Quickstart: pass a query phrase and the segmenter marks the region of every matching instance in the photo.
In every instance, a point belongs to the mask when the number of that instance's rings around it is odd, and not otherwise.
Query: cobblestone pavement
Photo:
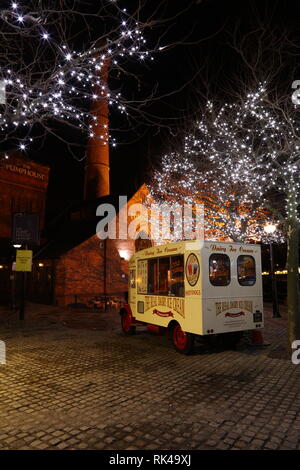
[[[267,319],[266,338],[273,344],[266,348],[251,348],[242,343],[236,350],[204,350],[197,348],[193,356],[183,356],[175,352],[166,337],[153,335],[142,330],[132,337],[124,337],[118,328],[119,316],[115,313],[110,315],[111,327],[102,332],[97,326],[96,316],[104,321],[101,313],[86,317],[94,329],[82,328],[84,314],[73,316],[73,324],[61,315],[55,324],[55,315],[47,319],[41,315],[22,324],[11,317],[0,324],[0,339],[7,342],[7,365],[0,365],[0,449],[262,449],[300,449],[300,366],[294,366],[285,354],[279,357],[285,341],[286,319]]]

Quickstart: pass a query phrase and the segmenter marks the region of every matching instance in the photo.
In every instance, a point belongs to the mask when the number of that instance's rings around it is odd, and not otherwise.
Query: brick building
[[[83,201],[73,205],[48,231],[48,243],[41,249],[39,254],[41,267],[52,270],[51,279],[51,292],[52,302],[58,305],[67,305],[75,303],[89,304],[94,301],[109,299],[124,300],[127,286],[128,259],[134,251],[134,240],[100,240],[96,235],[96,226],[99,221],[96,217],[96,208],[102,203],[111,203],[116,209],[119,205],[119,197],[110,194],[110,168],[108,134],[109,123],[108,102],[100,87],[98,92],[99,99],[92,102],[91,113],[95,117],[91,121],[91,131],[92,137],[88,139],[85,165]],[[129,195],[129,205],[135,202],[141,202],[145,195],[145,186],[135,194]],[[107,82],[109,70],[109,60],[103,66],[100,72],[101,83]],[[119,211],[115,217],[119,218]]]
[[[46,199],[49,175],[49,168],[36,162],[31,161],[23,156],[15,154],[4,154],[0,155],[0,302],[7,302],[10,295],[10,279],[11,267],[15,254],[15,250],[11,243],[13,215],[17,213],[38,214],[40,219],[40,226],[41,232],[44,228]]]
[[[46,268],[51,275],[51,281],[48,286],[49,290],[48,297],[51,303],[64,306],[76,303],[87,305],[107,297],[108,301],[120,301],[125,299],[127,290],[128,260],[135,250],[135,241],[130,239],[100,240],[96,234],[96,226],[100,219],[96,215],[96,208],[101,204],[111,204],[117,209],[119,205],[119,197],[105,196],[89,201],[84,201],[74,205],[48,232],[49,241],[41,248],[38,257],[38,262],[41,274]],[[143,185],[128,201],[126,205],[122,207],[120,211],[127,211],[132,204],[143,201],[147,194],[147,188]],[[116,221],[117,227],[120,212],[116,212]]]
[[[31,214],[39,214],[40,218],[40,228],[43,229],[44,225],[46,196],[49,174],[49,168],[38,163],[23,158],[17,155],[5,156],[0,154],[0,235],[1,239],[10,239],[12,231],[12,218],[14,213],[23,212]]]
[[[74,203],[52,221],[47,221],[47,231],[41,245],[34,253],[33,271],[28,276],[26,299],[38,302],[65,306],[76,303],[89,304],[95,300],[112,299],[124,300],[127,287],[128,260],[135,249],[134,240],[100,240],[96,235],[96,227],[99,220],[96,216],[96,208],[102,203],[111,203],[116,209],[119,205],[119,196],[110,195],[110,170],[108,136],[109,119],[107,98],[103,98],[99,89],[99,99],[92,102],[91,113],[96,118],[91,121],[92,137],[88,139],[85,167],[83,200]],[[49,169],[33,162],[26,162],[16,156],[7,162],[3,159],[2,174],[0,169],[0,184],[3,179],[3,189],[0,193],[4,199],[4,209],[0,216],[0,230],[7,239],[6,254],[8,259],[5,265],[8,271],[12,259],[9,253],[12,213],[17,212],[38,212],[41,217],[41,230],[44,222],[45,202]],[[122,210],[136,202],[142,202],[147,191],[143,185],[135,194],[129,194],[129,202]],[[109,65],[107,62],[100,73],[102,81],[107,81]],[[118,210],[114,218],[120,217]]]

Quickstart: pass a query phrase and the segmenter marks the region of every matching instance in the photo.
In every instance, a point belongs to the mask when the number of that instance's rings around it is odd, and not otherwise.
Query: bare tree
[[[142,113],[141,102],[126,99],[122,94],[122,76],[132,76],[139,82],[139,77],[131,72],[127,65],[129,60],[149,63],[153,58],[151,53],[159,48],[159,38],[148,48],[144,33],[147,28],[157,26],[158,22],[156,18],[163,2],[158,2],[146,21],[142,21],[143,11],[146,1],[131,2],[130,10],[122,9],[117,1],[109,0],[86,1],[76,0],[30,0],[23,2],[12,1],[9,7],[0,9],[0,142],[6,141],[11,137],[19,137],[19,146],[23,151],[30,142],[32,127],[37,125],[41,134],[54,133],[62,140],[69,144],[69,140],[56,133],[53,122],[65,124],[75,132],[91,133],[93,126],[90,120],[96,118],[89,113],[90,104],[93,100],[108,99],[110,106],[129,116],[135,111]],[[102,79],[101,72],[108,62],[113,82],[112,88]]]

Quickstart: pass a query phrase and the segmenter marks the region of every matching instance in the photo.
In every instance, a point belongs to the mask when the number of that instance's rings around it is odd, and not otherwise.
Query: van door
[[[135,314],[136,306],[136,269],[137,268],[133,267],[129,269],[129,299],[128,299],[133,315]]]

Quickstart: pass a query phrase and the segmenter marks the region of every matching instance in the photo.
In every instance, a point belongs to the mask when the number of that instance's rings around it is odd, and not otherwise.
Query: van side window
[[[158,259],[149,259],[148,262],[148,293],[151,294],[158,294],[159,292],[158,279]]]
[[[230,258],[225,254],[219,254],[215,253],[210,256],[209,261],[209,275],[210,283],[215,286],[226,286],[230,284],[231,277],[230,268]]]
[[[137,271],[137,289],[139,294],[147,294],[148,278],[148,261],[146,260],[138,260]]]
[[[237,261],[237,265],[238,281],[240,285],[245,286],[251,286],[255,284],[256,280],[256,271],[255,260],[252,256],[248,255],[239,255]]]
[[[158,268],[159,270],[159,292],[157,292],[161,295],[168,295],[169,288],[170,270],[170,259],[169,257],[165,257],[163,258],[159,258],[158,262],[159,264]]]
[[[175,255],[177,256],[163,257],[148,260],[147,285],[147,294],[158,294],[163,296],[184,297],[184,255]],[[138,269],[138,278],[142,277]]]
[[[130,288],[135,288],[136,286],[136,271],[135,269],[131,269],[130,272]]]
[[[169,295],[179,297],[184,297],[184,255],[179,255],[177,256],[172,256],[171,259],[170,283],[169,286]]]

